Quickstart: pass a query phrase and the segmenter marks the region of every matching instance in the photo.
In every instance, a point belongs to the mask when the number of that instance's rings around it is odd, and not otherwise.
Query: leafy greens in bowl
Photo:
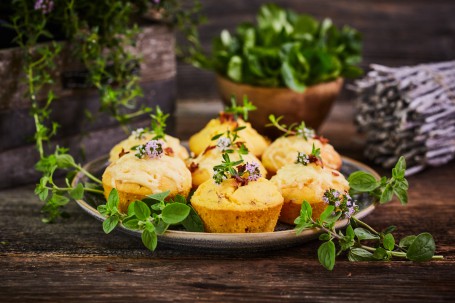
[[[225,29],[214,41],[211,58],[206,58],[202,65],[235,82],[266,87],[287,87],[298,92],[303,92],[307,86],[313,85],[318,83],[331,81],[340,77],[358,77],[363,71],[355,65],[361,61],[361,38],[359,32],[351,27],[345,26],[339,29],[334,25],[330,19],[325,19],[321,22],[310,16],[283,9],[274,4],[266,4],[261,7],[257,16],[257,24],[245,23],[238,26],[234,35]]]

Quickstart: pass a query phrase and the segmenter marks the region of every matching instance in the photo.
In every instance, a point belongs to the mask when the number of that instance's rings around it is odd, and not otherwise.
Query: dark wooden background
[[[367,68],[369,64],[374,63],[395,66],[410,65],[455,59],[455,0],[436,0],[432,1],[424,0],[362,0],[358,1],[342,0],[280,0],[274,2],[283,7],[290,8],[302,13],[310,14],[321,20],[325,17],[329,17],[337,26],[349,25],[359,30],[363,36],[364,46],[362,67]],[[208,17],[208,22],[200,28],[200,37],[205,49],[210,49],[212,39],[219,34],[222,29],[234,30],[237,24],[247,21],[254,21],[257,10],[261,5],[271,1],[251,0],[202,0],[204,14]],[[183,99],[198,99],[217,98],[217,94],[213,74],[209,72],[198,70],[187,64],[179,63],[178,68],[178,98]],[[340,99],[346,100],[353,97],[345,92]]]

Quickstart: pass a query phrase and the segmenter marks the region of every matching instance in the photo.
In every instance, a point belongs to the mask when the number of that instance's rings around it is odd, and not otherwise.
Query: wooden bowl
[[[249,99],[257,108],[257,110],[249,113],[249,120],[255,129],[262,134],[274,138],[283,134],[272,127],[265,127],[269,122],[268,116],[273,113],[276,117],[283,116],[283,123],[287,124],[305,122],[308,126],[317,130],[323,122],[329,113],[333,103],[342,88],[343,81],[342,77],[330,82],[323,83],[308,87],[303,93],[299,93],[287,88],[277,88],[259,87],[243,84],[233,82],[221,76],[217,75],[217,85],[223,101],[226,105],[230,105],[232,96],[236,97],[238,101],[243,100],[243,96],[247,95]]]

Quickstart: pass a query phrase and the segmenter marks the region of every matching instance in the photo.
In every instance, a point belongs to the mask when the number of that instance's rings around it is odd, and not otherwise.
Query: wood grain
[[[429,169],[410,178],[409,206],[402,206],[397,202],[378,207],[365,221],[379,230],[393,224],[397,226],[396,238],[428,231],[435,237],[437,252],[445,257],[443,261],[419,263],[406,261],[353,263],[340,256],[333,272],[325,271],[318,262],[316,253],[319,242],[314,241],[291,248],[267,252],[226,254],[174,249],[160,245],[154,253],[146,250],[139,239],[115,231],[109,235],[104,234],[100,223],[86,214],[73,202],[67,208],[70,218],[56,224],[43,224],[40,220],[40,208],[42,204],[34,194],[32,185],[0,191],[0,302],[79,302],[84,299],[91,302],[151,302],[300,302],[304,301],[319,302],[447,302],[455,299],[455,260],[454,233],[455,161],[443,167]],[[365,162],[361,154],[361,137],[357,137],[351,121],[352,109],[347,103],[338,102],[322,131],[342,153]],[[177,111],[177,132],[197,131],[216,111],[221,103],[212,102],[205,104],[195,103],[181,103]]]

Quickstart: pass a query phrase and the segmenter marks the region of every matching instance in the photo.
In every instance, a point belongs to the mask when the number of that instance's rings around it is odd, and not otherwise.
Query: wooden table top
[[[401,206],[398,201],[379,207],[364,220],[379,230],[391,225],[397,225],[396,238],[426,231],[434,235],[438,254],[444,255],[444,260],[421,263],[406,261],[378,262],[349,262],[345,256],[339,257],[332,272],[325,270],[317,260],[318,240],[287,249],[251,254],[243,253],[227,254],[174,249],[160,244],[155,252],[148,251],[137,238],[115,231],[108,235],[103,234],[101,223],[89,216],[74,203],[70,203],[67,208],[70,218],[55,224],[41,224],[40,209],[42,204],[34,194],[32,185],[0,191],[0,302],[79,302],[84,299],[90,302],[171,302],[193,301],[210,302],[238,301],[285,302],[290,301],[331,302],[336,301],[367,302],[439,302],[455,300],[455,248],[454,243],[455,161],[442,167],[429,169],[408,178],[410,185],[408,206]],[[364,162],[362,154],[362,141],[352,125],[352,109],[349,103],[336,104],[329,119],[321,131],[342,154]],[[191,132],[201,127],[220,106],[216,103],[204,104],[181,103],[177,113],[179,134],[186,138]],[[386,172],[374,166],[381,173]]]

